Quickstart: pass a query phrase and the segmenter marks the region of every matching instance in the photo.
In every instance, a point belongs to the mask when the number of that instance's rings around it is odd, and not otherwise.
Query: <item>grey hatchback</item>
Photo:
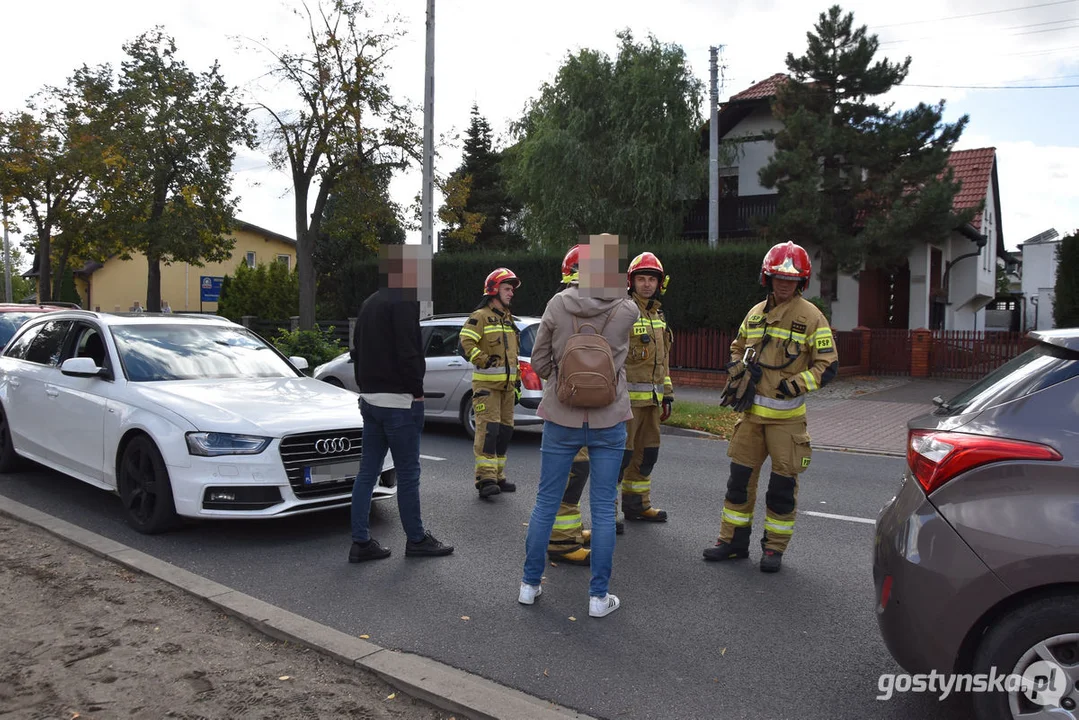
[[[910,673],[953,673],[970,676],[1020,676],[1025,682],[971,694],[977,718],[1043,717],[1079,718],[1079,376],[1079,329],[1030,333],[1036,345],[948,401],[937,400],[938,410],[909,422],[906,471],[898,494],[884,506],[877,520],[873,567],[877,618],[883,640],[896,661]]]

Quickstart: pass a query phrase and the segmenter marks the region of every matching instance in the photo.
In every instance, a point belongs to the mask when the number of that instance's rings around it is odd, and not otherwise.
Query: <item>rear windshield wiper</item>
[[[955,409],[947,403],[942,397],[938,395],[932,399],[933,404],[946,412],[951,412]]]

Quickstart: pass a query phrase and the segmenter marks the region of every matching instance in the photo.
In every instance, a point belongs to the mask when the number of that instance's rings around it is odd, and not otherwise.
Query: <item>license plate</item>
[[[344,482],[355,479],[358,469],[358,463],[336,463],[316,466],[305,466],[303,470],[303,481],[305,485],[312,485]]]

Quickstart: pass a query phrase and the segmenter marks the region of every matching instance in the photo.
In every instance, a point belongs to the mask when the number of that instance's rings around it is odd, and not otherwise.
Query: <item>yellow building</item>
[[[205,264],[201,267],[185,263],[161,264],[161,292],[162,308],[167,302],[172,311],[217,312],[217,302],[200,302],[204,278],[217,278],[207,282],[212,287],[219,287],[220,279],[226,275],[233,275],[239,263],[245,262],[252,268],[260,263],[283,262],[292,270],[296,262],[296,241],[288,237],[242,221],[237,221],[232,236],[235,240],[232,257],[225,262]],[[76,287],[81,297],[83,308],[109,312],[127,312],[137,305],[146,308],[148,264],[144,255],[140,253],[125,261],[115,256],[104,263],[92,262],[75,271]]]

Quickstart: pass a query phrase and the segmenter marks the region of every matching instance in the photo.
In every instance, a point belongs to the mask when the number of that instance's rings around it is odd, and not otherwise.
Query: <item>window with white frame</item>
[[[246,263],[249,268],[256,268],[256,254],[253,250],[246,253]]]
[[[277,261],[285,266],[287,270],[291,270],[291,256],[287,254],[279,254],[275,257]]]

